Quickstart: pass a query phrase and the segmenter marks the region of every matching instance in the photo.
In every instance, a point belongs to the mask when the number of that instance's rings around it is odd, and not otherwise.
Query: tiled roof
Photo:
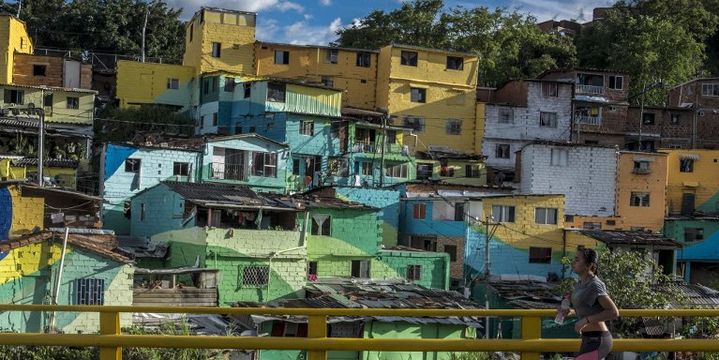
[[[610,245],[655,245],[673,247],[681,247],[680,243],[670,238],[665,237],[661,235],[642,231],[625,231],[591,230],[579,230],[580,233],[584,235],[600,241]]]
[[[78,168],[78,161],[73,160],[69,159],[45,159],[44,162],[45,166],[50,167]],[[14,166],[36,166],[39,162],[37,158],[23,158],[11,160]]]
[[[108,235],[102,235],[102,239],[95,239],[95,235],[89,234],[71,234],[68,235],[68,243],[73,246],[89,251],[93,252],[121,263],[132,263],[133,261],[129,254],[113,248],[102,240]],[[5,252],[14,249],[29,245],[50,241],[62,242],[64,236],[47,231],[26,235],[10,240],[5,240],[0,242],[0,252]]]

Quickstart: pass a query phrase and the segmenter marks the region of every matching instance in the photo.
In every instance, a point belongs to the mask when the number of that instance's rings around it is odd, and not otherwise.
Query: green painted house
[[[401,308],[405,309],[420,308],[464,309],[481,308],[481,306],[456,292],[431,289],[418,285],[394,281],[387,281],[338,279],[333,281],[316,282],[305,287],[306,298],[301,299],[272,302],[268,306],[290,308],[297,307],[308,308],[319,307],[342,308]],[[481,327],[479,319],[450,317],[438,318],[425,317],[420,324],[414,319],[400,317],[376,316],[371,317],[328,317],[328,337],[400,339],[472,339],[476,337],[477,329]],[[307,318],[303,316],[253,316],[252,317],[260,336],[287,337],[307,337]],[[366,351],[362,352],[330,351],[327,359],[381,360],[430,359],[437,360],[452,359],[457,353],[437,352],[426,353],[420,352],[384,352]],[[258,358],[262,360],[294,360],[305,359],[306,355],[304,351],[260,350]],[[262,306],[259,304],[242,304],[246,306]]]

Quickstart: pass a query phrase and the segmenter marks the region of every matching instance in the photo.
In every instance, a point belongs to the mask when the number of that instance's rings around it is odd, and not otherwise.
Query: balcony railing
[[[468,352],[489,351],[520,352],[522,359],[539,359],[542,352],[573,352],[579,350],[580,339],[541,339],[542,318],[554,318],[556,310],[476,309],[372,309],[338,308],[259,308],[148,306],[49,305],[0,304],[0,311],[63,312],[79,312],[87,314],[99,314],[100,335],[82,334],[5,333],[0,338],[0,345],[23,345],[79,347],[100,346],[100,360],[122,360],[122,347],[164,348],[306,350],[308,360],[326,360],[328,351],[371,351]],[[431,316],[484,317],[516,317],[521,319],[521,339],[414,339],[406,338],[394,339],[328,337],[327,322],[329,316],[353,316],[357,317],[380,316],[425,317]],[[121,332],[120,313],[160,313],[258,315],[297,315],[308,316],[308,337],[170,335],[126,335]],[[719,341],[709,339],[614,339],[613,351],[672,351],[719,352]],[[719,317],[719,309],[632,309],[619,311],[622,317]]]
[[[601,125],[602,121],[602,120],[601,116],[596,116],[578,115],[577,118],[577,123],[580,124],[599,126]]]
[[[651,172],[649,168],[634,168],[633,171],[634,174],[638,174],[643,175],[650,174],[650,172]]]
[[[358,143],[353,145],[353,152],[358,153],[381,153],[381,145],[376,143],[364,144]],[[401,153],[402,151],[403,145],[395,143],[396,144],[385,144],[385,153]]]
[[[245,166],[238,164],[211,163],[210,170],[210,178],[213,179],[236,180],[241,181],[246,181]]]
[[[575,88],[576,89],[576,93],[580,94],[601,95],[603,94],[604,90],[603,86],[587,85],[581,84],[577,84]]]

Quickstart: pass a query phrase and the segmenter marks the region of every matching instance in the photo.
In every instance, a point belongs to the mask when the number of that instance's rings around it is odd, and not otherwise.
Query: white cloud
[[[293,10],[299,13],[304,12],[304,7],[297,3],[287,0],[166,0],[167,6],[177,9],[183,9],[181,19],[188,20],[201,6],[223,8],[242,11],[258,12],[264,10],[273,10],[286,11]]]
[[[320,0],[320,4],[324,6],[330,6],[332,4],[332,0]]]
[[[263,24],[258,24],[257,34],[257,38],[264,41],[281,42],[281,43],[322,45],[326,46],[337,38],[336,31],[344,27],[340,18],[336,18],[325,26],[311,24],[306,21],[299,21],[283,27],[280,29],[276,20],[271,20]],[[266,32],[261,26],[272,26]]]
[[[616,1],[612,0],[576,0],[572,1],[552,0],[514,0],[511,7],[532,15],[538,19],[538,21],[571,19],[576,19],[580,21],[592,21],[592,10],[596,7],[605,7],[610,6]]]

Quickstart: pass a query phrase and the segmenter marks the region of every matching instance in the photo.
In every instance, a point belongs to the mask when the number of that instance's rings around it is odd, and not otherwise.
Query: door
[[[64,65],[64,77],[63,79],[64,83],[64,87],[69,88],[80,88],[81,63],[78,61],[69,60],[65,60]]]
[[[682,200],[681,215],[685,216],[689,216],[693,215],[695,207],[695,194],[691,193],[684,193],[682,197]]]

